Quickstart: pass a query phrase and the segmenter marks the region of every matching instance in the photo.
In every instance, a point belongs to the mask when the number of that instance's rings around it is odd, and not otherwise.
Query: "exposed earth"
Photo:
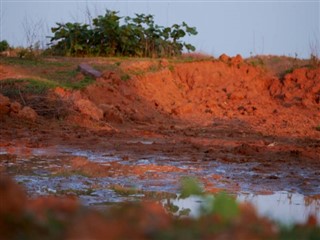
[[[161,199],[174,198],[179,191],[180,181],[183,176],[197,177],[207,192],[215,193],[225,191],[231,194],[242,192],[266,195],[281,191],[303,195],[319,206],[320,186],[320,66],[308,66],[301,60],[293,69],[281,68],[276,70],[267,64],[256,66],[255,59],[242,59],[239,55],[232,58],[224,55],[217,59],[209,58],[188,60],[145,59],[47,58],[35,65],[18,63],[1,59],[0,64],[0,136],[0,173],[9,175],[25,188],[29,197],[33,198],[44,195],[67,196],[77,196],[82,204],[99,207],[121,202],[134,201],[138,199]],[[47,90],[36,88],[26,91],[29,83],[24,79],[35,79],[41,83],[47,83],[51,74],[71,69],[76,72],[68,79],[75,84],[89,78],[75,68],[82,62],[100,71],[102,75],[80,90],[54,85]],[[271,63],[272,56],[263,58],[265,62]]]

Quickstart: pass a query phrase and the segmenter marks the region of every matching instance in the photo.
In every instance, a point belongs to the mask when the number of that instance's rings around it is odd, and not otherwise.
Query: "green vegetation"
[[[88,76],[84,76],[77,71],[78,61],[66,61],[65,59],[55,58],[51,59],[41,58],[32,59],[28,58],[7,57],[9,58],[0,58],[0,64],[2,64],[17,67],[21,71],[26,72],[26,75],[32,75],[32,77],[16,79],[5,79],[0,82],[0,91],[4,94],[8,96],[19,92],[23,93],[38,94],[44,93],[48,90],[57,87],[61,87],[69,89],[81,89],[94,82],[94,79]],[[9,95],[6,94],[7,91]]]
[[[60,81],[54,81],[46,79],[38,78],[34,78],[12,79],[5,79],[0,82],[0,93],[11,98],[15,98],[20,96],[22,94],[36,94],[34,95],[42,94],[46,94],[48,90],[59,86],[64,88],[71,89],[81,89],[92,83],[94,80],[88,77],[84,77],[84,79],[78,82],[63,81],[59,82]]]
[[[70,61],[50,61],[44,58],[39,58],[33,59],[25,58],[11,57],[7,57],[5,58],[1,58],[0,61],[1,64],[9,65],[13,66],[17,66],[25,68],[36,67],[40,70],[45,70],[51,67],[72,67],[76,65]]]
[[[294,226],[296,227],[288,226],[281,226],[280,229],[279,239],[286,240],[299,240],[303,239],[308,240],[306,239],[312,240],[316,240],[320,238],[320,227],[312,226]]]
[[[67,56],[110,56],[149,57],[170,57],[180,55],[184,48],[188,51],[194,51],[195,47],[180,40],[187,35],[197,35],[196,27],[190,27],[184,22],[180,25],[175,23],[170,27],[165,27],[155,24],[153,15],[135,14],[135,18],[127,17],[122,17],[118,16],[118,12],[114,11],[106,10],[106,14],[92,19],[92,27],[86,24],[68,22],[67,24],[57,23],[57,27],[51,29],[54,35],[51,39],[51,48],[50,50],[53,54]],[[124,24],[120,24],[121,20]]]
[[[199,185],[201,184],[194,178],[186,177],[181,179],[181,193],[180,198],[186,198],[192,195],[194,195],[203,196],[204,192],[203,188]]]
[[[320,131],[320,124],[315,128],[317,130],[315,131]]]
[[[258,57],[254,58],[252,58],[250,62],[251,65],[255,67],[259,66],[262,67],[263,67],[265,63],[264,62],[262,58]]]
[[[181,194],[179,198],[186,198],[192,196],[197,196],[201,197],[204,203],[201,210],[203,215],[211,215],[211,214],[220,216],[221,220],[228,221],[236,217],[239,213],[238,205],[235,199],[222,192],[215,196],[211,195],[205,194],[204,190],[198,181],[194,178],[186,177],[181,180]]]
[[[22,94],[43,94],[47,92],[47,90],[55,87],[59,85],[58,84],[54,82],[48,80],[38,79],[24,78],[26,79],[6,79],[1,81],[0,84],[0,92],[5,95],[9,97],[16,97]]]
[[[0,40],[0,52],[2,52],[8,50],[10,46],[9,45],[7,41],[6,40],[2,40],[1,42]]]
[[[127,81],[131,79],[130,75],[128,74],[122,74],[124,75],[120,75],[122,76],[120,77],[122,81]]]

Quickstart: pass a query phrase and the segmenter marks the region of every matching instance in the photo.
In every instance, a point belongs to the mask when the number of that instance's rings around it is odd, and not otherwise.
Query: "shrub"
[[[118,16],[118,12],[114,11],[106,10],[106,14],[92,19],[93,27],[86,24],[76,23],[57,23],[57,27],[51,29],[54,35],[50,40],[51,49],[54,54],[72,56],[91,56],[89,55],[100,56],[159,57],[169,57],[181,55],[184,48],[188,51],[194,51],[196,47],[180,40],[187,35],[197,35],[196,27],[190,27],[184,22],[180,25],[175,23],[170,27],[163,27],[155,24],[153,15],[137,14],[133,18],[129,17],[122,17]],[[124,19],[124,24],[120,24],[120,19]]]
[[[0,42],[0,52],[2,52],[8,50],[10,46],[9,45],[7,41],[5,40],[1,41]]]

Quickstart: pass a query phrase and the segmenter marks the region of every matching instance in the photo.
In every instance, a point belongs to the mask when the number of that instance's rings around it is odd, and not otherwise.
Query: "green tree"
[[[10,46],[9,47],[9,43],[5,40],[1,40],[3,41],[0,41],[0,52],[2,52],[8,50]]]

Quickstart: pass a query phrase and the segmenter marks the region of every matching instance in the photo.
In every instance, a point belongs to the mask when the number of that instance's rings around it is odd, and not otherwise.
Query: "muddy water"
[[[125,153],[121,152],[85,150],[72,147],[58,146],[49,148],[0,148],[0,169],[3,168],[16,179],[16,181],[24,186],[31,197],[43,195],[77,196],[83,204],[98,207],[102,207],[127,201],[138,201],[144,199],[154,199],[162,201],[164,205],[169,201],[179,208],[178,214],[193,216],[197,216],[203,200],[194,197],[182,200],[177,198],[179,191],[179,182],[182,176],[193,176],[198,177],[208,191],[215,192],[222,190],[236,196],[239,202],[250,202],[256,207],[260,215],[269,217],[286,224],[304,222],[310,214],[315,215],[320,223],[320,212],[319,185],[309,185],[306,191],[302,192],[299,183],[289,182],[276,184],[267,181],[277,179],[274,172],[270,179],[270,173],[258,173],[253,170],[259,164],[255,162],[242,164],[236,163],[228,163],[221,161],[205,161],[196,163],[191,159],[182,156],[178,160],[170,155],[161,155],[146,153]],[[83,172],[82,169],[75,168],[74,163],[78,161],[91,162],[103,170],[97,174],[93,172]],[[136,140],[128,144],[137,144],[152,145],[153,141],[144,141]],[[305,168],[298,173],[308,177],[313,171]],[[257,175],[266,179],[263,183],[254,180]],[[145,168],[143,172],[137,171]]]

